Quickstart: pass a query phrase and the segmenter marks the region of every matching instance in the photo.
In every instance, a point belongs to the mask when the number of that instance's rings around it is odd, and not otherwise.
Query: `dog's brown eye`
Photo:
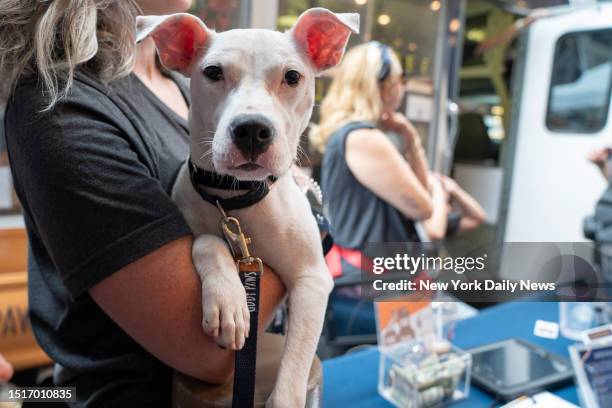
[[[204,73],[211,81],[215,82],[220,80],[223,79],[223,72],[221,68],[217,66],[211,65],[212,66],[208,66],[204,69]]]
[[[301,74],[295,70],[290,70],[285,73],[285,82],[289,85],[293,87],[297,86],[301,78]]]

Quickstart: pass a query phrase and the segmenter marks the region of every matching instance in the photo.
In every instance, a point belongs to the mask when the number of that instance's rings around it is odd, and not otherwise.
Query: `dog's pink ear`
[[[301,14],[297,21],[291,29],[290,33],[296,43],[307,55],[318,73],[332,67],[339,63],[342,57],[351,32],[355,33],[359,33],[359,14],[355,13],[342,13],[336,14],[324,8],[312,8]]]
[[[138,43],[150,35],[153,39],[162,63],[166,68],[177,71],[188,77],[194,58],[199,50],[208,42],[213,34],[197,16],[184,13],[162,16],[140,16],[136,18],[137,32],[136,39]]]

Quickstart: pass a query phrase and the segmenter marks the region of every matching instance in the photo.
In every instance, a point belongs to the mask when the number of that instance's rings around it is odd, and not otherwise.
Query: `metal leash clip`
[[[244,271],[239,267],[242,265],[250,265],[256,263],[260,274],[263,273],[263,264],[260,258],[251,255],[248,246],[251,242],[251,238],[245,236],[242,230],[239,222],[237,218],[228,216],[218,201],[217,202],[217,206],[222,216],[220,222],[220,226],[225,240],[229,246],[231,253],[238,265],[240,272]],[[247,271],[251,272],[252,268]]]

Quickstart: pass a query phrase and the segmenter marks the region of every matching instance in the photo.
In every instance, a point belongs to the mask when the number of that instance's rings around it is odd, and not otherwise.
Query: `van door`
[[[513,100],[513,114],[506,172],[498,238],[506,242],[522,241],[569,242],[583,241],[582,220],[591,213],[606,184],[598,169],[585,158],[593,148],[612,144],[612,129],[610,125],[610,93],[612,72],[612,5],[602,5],[559,11],[553,16],[539,20],[529,29],[524,58],[515,78],[515,94]]]

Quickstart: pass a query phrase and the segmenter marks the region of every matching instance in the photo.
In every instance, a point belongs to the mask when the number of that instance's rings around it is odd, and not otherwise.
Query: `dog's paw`
[[[203,318],[202,323],[204,331],[215,339],[220,346],[236,350],[242,348],[249,331],[250,321],[249,312],[246,301],[246,292],[239,278],[237,267],[229,250],[221,238],[211,235],[202,235],[196,239],[193,249],[193,262],[201,281],[202,295]]]
[[[250,316],[246,301],[246,294],[244,288],[237,275],[235,280],[230,280],[223,276],[213,276],[202,281],[203,323],[204,331],[215,339],[220,346],[234,350],[238,350],[243,347],[250,328]]]

